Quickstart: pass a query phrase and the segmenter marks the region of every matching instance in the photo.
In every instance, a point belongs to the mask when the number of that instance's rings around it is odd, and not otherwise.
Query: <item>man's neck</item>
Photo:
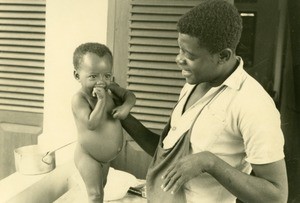
[[[239,65],[239,61],[238,60],[235,56],[233,57],[228,61],[224,67],[222,67],[224,70],[223,74],[219,77],[216,81],[208,82],[208,86],[209,85],[212,87],[216,87],[222,84],[236,69]]]

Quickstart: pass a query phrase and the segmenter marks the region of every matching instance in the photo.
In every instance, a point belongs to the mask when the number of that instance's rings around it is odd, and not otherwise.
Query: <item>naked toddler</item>
[[[85,43],[76,48],[73,55],[74,75],[75,79],[81,84],[81,89],[72,97],[72,109],[78,133],[78,143],[76,147],[74,156],[75,164],[85,184],[89,200],[89,202],[103,202],[104,191],[103,189],[105,185],[111,160],[115,158],[121,150],[123,145],[123,135],[120,120],[126,118],[135,103],[135,98],[134,94],[127,90],[122,88],[111,82],[112,76],[112,67],[113,59],[112,54],[106,46],[99,43]],[[125,99],[125,103],[120,106],[116,106],[113,100],[113,95]]]

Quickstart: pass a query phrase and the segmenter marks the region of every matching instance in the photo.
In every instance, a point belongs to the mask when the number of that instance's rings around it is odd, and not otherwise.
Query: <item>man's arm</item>
[[[112,92],[112,93],[119,97],[123,101],[122,105],[125,105],[130,107],[131,109],[135,104],[136,98],[134,94],[130,91],[126,89],[121,87],[117,84],[113,82],[109,85],[108,89],[109,88]]]
[[[208,171],[211,175],[217,179],[224,187],[241,200],[245,202],[262,202],[283,203],[287,202],[288,192],[288,187],[285,163],[284,159],[272,163],[266,164],[256,165],[252,164],[252,169],[256,176],[249,175],[241,172],[217,157],[213,166]]]
[[[139,121],[130,114],[124,120],[120,120],[123,127],[127,132],[137,143],[145,152],[152,156],[153,156],[157,147],[160,136],[152,132],[143,125],[142,125],[140,121]]]
[[[126,89],[121,87],[116,83],[112,82],[109,86],[108,89],[110,89],[112,93],[118,97],[123,101],[122,105],[126,105],[130,107],[131,109],[135,104],[136,98],[134,94],[130,91]]]
[[[242,172],[233,167],[212,153],[207,151],[189,155],[184,157],[170,167],[163,177],[164,181],[162,189],[166,191],[177,192],[180,187],[189,180],[206,172],[213,176],[213,177],[229,191],[238,198],[244,202],[263,203],[268,202],[277,203],[284,203],[287,201],[288,193],[288,188],[285,164],[284,160],[277,161],[272,163],[259,165],[252,165],[255,176],[250,175]]]
[[[140,121],[139,121],[130,114],[125,118],[120,120],[123,128],[127,131],[127,132],[137,143],[145,152],[152,156],[153,156],[158,144],[160,136],[152,132],[143,125],[142,125]],[[127,98],[131,98],[130,93],[133,94],[129,91],[126,91],[126,89],[120,88],[118,84],[114,82],[110,84],[108,88],[112,91],[113,95],[114,102],[118,105],[122,105],[128,100],[132,100]],[[134,97],[134,102],[135,100],[135,95]]]
[[[126,118],[128,115],[133,106],[135,105],[136,99],[135,95],[130,91],[121,87],[115,83],[111,83],[109,86],[109,90],[113,93],[113,98],[117,106],[112,110],[112,112],[113,118],[122,120]],[[116,101],[116,100],[120,100],[121,101]]]

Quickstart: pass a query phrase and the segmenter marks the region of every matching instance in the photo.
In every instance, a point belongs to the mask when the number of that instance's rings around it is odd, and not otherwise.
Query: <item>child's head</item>
[[[73,56],[73,61],[74,69],[77,70],[79,69],[84,56],[85,55],[88,53],[93,53],[100,57],[102,57],[106,55],[110,57],[109,58],[112,65],[113,61],[113,59],[112,54],[108,47],[102,44],[98,43],[88,42],[90,43],[86,43],[82,44],[75,49]]]
[[[112,75],[112,69],[113,59],[111,51],[105,45],[98,43],[84,43],[75,49],[73,56],[74,74],[75,79],[81,83],[83,90],[87,93],[91,94],[96,84],[100,84],[105,87],[110,84]]]
[[[200,47],[205,47],[211,54],[216,53],[222,51],[223,49],[230,48],[234,53],[238,42],[239,42],[242,30],[242,20],[237,9],[231,4],[223,0],[203,0],[200,4],[189,11],[180,18],[177,24],[177,29],[179,33],[186,34],[193,37],[197,37]]]

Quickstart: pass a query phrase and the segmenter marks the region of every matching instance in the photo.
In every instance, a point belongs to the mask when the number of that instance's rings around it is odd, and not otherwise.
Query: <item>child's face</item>
[[[112,69],[112,65],[110,61],[110,57],[107,55],[100,57],[93,53],[86,53],[88,54],[84,55],[83,59],[79,68],[75,73],[75,74],[79,74],[77,76],[78,81],[82,84],[82,88],[87,94],[91,95],[94,88],[96,84],[99,84],[105,88],[106,87],[111,83],[112,73],[111,74]]]

